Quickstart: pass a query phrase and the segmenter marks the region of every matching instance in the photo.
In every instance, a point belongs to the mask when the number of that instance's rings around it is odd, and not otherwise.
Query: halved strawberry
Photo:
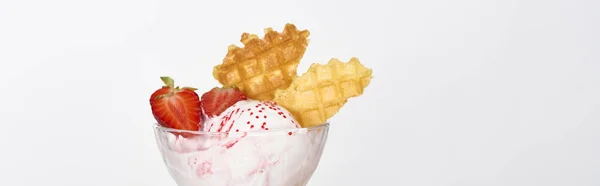
[[[247,98],[238,88],[234,87],[227,88],[223,88],[215,87],[208,92],[204,93],[201,98],[201,105],[204,112],[207,116],[212,117],[217,116],[234,104],[241,100],[246,100]]]
[[[190,130],[197,131],[201,126],[201,107],[199,97],[195,91],[196,89],[188,87],[174,87],[174,80],[168,77],[160,77],[165,84],[164,86],[153,93],[150,98],[150,103],[153,115],[159,124],[166,127],[183,130]]]

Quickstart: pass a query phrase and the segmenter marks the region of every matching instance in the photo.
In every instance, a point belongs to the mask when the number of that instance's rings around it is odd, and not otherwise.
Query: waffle
[[[262,101],[273,100],[275,89],[284,89],[288,87],[292,81],[297,75],[297,68],[300,60],[305,53],[308,42],[307,38],[310,34],[308,30],[297,30],[296,26],[292,24],[286,24],[283,32],[279,33],[269,28],[265,29],[264,39],[259,39],[257,35],[245,33],[242,34],[240,41],[244,44],[243,48],[234,45],[230,45],[226,56],[221,64],[214,67],[213,72],[213,76],[224,86],[234,86],[239,88],[248,98]]]
[[[368,86],[372,77],[372,70],[367,68],[361,64],[357,58],[352,58],[349,62],[343,63],[333,57],[326,65],[316,64],[312,64],[306,73],[301,76],[294,79],[290,86],[286,89],[276,91],[274,101],[281,105],[291,112],[303,127],[310,127],[325,123],[330,118],[338,112],[343,105],[347,102],[349,98],[361,96],[366,86]]]

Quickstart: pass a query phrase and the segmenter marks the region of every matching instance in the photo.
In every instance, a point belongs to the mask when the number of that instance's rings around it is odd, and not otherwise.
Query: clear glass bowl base
[[[166,167],[178,186],[303,186],[307,184],[317,167],[325,145],[329,128],[329,122],[321,125],[309,128],[287,129],[268,131],[221,133],[214,132],[186,131],[167,128],[154,124],[155,137]]]

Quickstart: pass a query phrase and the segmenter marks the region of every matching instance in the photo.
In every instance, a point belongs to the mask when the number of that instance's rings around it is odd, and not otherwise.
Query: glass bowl
[[[191,131],[180,130],[162,127],[158,124],[154,124],[155,137],[166,167],[178,186],[305,186],[316,169],[325,145],[329,128],[329,122],[318,126],[307,128],[283,129],[264,131],[240,132],[221,133],[217,132]]]

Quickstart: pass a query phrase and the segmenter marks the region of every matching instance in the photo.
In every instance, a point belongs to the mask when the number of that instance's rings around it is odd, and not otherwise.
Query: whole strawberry
[[[153,93],[149,99],[153,115],[159,124],[165,127],[176,129],[198,131],[201,127],[201,105],[199,97],[196,93],[195,88],[174,86],[174,80],[169,77],[161,77],[161,80],[166,84]]]

